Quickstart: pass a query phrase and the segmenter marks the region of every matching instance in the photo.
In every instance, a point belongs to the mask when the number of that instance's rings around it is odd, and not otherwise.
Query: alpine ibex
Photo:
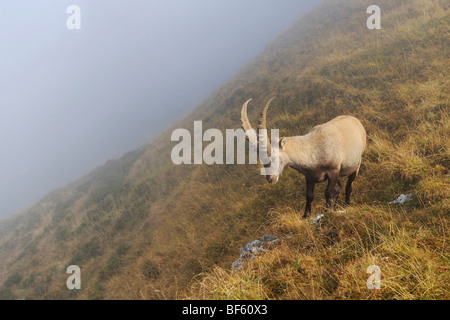
[[[315,184],[328,180],[328,184],[325,193],[327,208],[335,209],[336,202],[342,187],[338,178],[348,176],[345,192],[345,202],[349,205],[352,188],[352,184],[358,173],[360,167],[362,154],[366,146],[366,132],[359,120],[354,117],[344,115],[335,118],[321,125],[317,125],[305,135],[279,138],[278,147],[279,164],[275,174],[266,174],[267,182],[276,184],[286,165],[305,175],[306,181],[306,205],[304,219],[311,211],[311,204],[313,200]],[[244,103],[241,112],[241,125],[247,134],[247,138],[254,147],[267,148],[271,151],[270,142],[266,128],[266,114],[272,98],[266,105],[261,114],[258,129],[258,139],[248,119],[247,112],[247,105],[251,99]]]

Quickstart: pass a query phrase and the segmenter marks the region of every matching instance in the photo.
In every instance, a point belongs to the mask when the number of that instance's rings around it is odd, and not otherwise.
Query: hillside
[[[149,144],[116,160],[111,160],[88,175],[49,195],[31,208],[0,223],[0,299],[154,299],[177,298],[218,299],[449,299],[449,269],[450,145],[449,79],[450,5],[444,0],[377,1],[382,11],[382,30],[367,30],[366,1],[327,1],[300,19],[292,27],[269,44],[263,52],[225,84],[214,92],[191,114]],[[317,185],[312,217],[302,221],[305,188],[304,177],[287,168],[277,185],[268,185],[256,165],[173,165],[169,157],[174,143],[169,140],[174,128],[193,129],[193,120],[203,120],[203,128],[238,128],[242,103],[253,96],[248,116],[255,125],[262,105],[273,95],[277,95],[268,113],[268,128],[280,128],[280,135],[298,135],[340,114],[350,114],[360,119],[368,132],[368,146],[364,155],[360,175],[353,185],[353,204],[341,208],[347,213],[331,212],[314,225],[310,219],[324,212],[324,184]],[[283,240],[270,251],[250,262],[239,272],[231,272],[230,267],[244,244],[265,234],[276,234]],[[82,290],[66,289],[66,267],[72,264],[80,265],[82,272]],[[366,288],[367,267],[374,264],[381,268],[382,290],[371,291]],[[412,194],[412,200],[402,205],[388,203],[402,194]]]

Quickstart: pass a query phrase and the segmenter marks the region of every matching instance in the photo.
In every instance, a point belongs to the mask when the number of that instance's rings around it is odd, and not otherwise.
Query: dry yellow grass
[[[28,211],[0,224],[0,298],[31,299],[312,299],[449,299],[449,248],[450,176],[450,107],[449,6],[445,0],[378,1],[383,11],[382,30],[370,31],[365,27],[366,1],[355,0],[347,2],[331,1],[305,16],[266,48],[263,53],[204,101],[197,110],[173,127],[192,129],[193,120],[202,119],[204,128],[239,128],[239,108],[246,99],[253,96],[255,104],[265,102],[269,96],[278,95],[268,116],[268,127],[280,129],[282,135],[299,135],[339,114],[351,114],[361,119],[368,132],[368,147],[364,155],[360,175],[354,183],[354,201],[350,207],[339,206],[348,213],[328,213],[317,226],[300,218],[304,207],[304,180],[299,174],[287,169],[278,185],[270,185],[259,175],[257,166],[175,166],[170,161],[170,129],[151,144],[99,168],[90,175],[47,197]],[[280,244],[248,264],[243,270],[234,273],[229,269],[244,244],[267,233],[283,236]],[[83,274],[83,291],[70,293],[65,287],[65,267],[73,262],[81,265]],[[382,288],[375,291],[366,289],[367,267],[374,264],[380,266]],[[324,213],[323,184],[317,188],[312,212],[316,215]],[[404,205],[389,205],[399,194],[412,193],[412,200]],[[248,117],[255,118],[259,110],[252,108]]]

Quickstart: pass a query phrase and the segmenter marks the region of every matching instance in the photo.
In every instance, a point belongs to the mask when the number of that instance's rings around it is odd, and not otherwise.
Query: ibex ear
[[[280,149],[284,149],[285,141],[286,143],[286,137],[285,139],[284,137],[280,139],[279,145]]]

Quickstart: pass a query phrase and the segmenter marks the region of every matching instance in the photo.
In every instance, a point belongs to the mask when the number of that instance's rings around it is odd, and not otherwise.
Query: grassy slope
[[[267,47],[265,51],[231,80],[206,99],[193,114],[174,126],[192,129],[193,120],[202,119],[204,128],[238,128],[240,106],[249,96],[254,98],[249,111],[251,119],[255,119],[262,104],[272,95],[278,95],[268,115],[269,127],[280,128],[282,135],[304,134],[313,126],[340,114],[351,114],[359,117],[367,129],[369,141],[360,175],[354,185],[354,201],[345,214],[329,213],[318,226],[300,219],[304,204],[304,180],[296,172],[287,169],[277,186],[266,185],[256,166],[176,166],[170,163],[170,129],[151,144],[99,168],[89,175],[48,196],[32,208],[0,224],[0,298],[186,298],[403,298],[449,298],[448,243],[449,177],[444,168],[450,168],[449,143],[450,126],[449,105],[449,8],[444,0],[378,1],[382,11],[382,30],[370,31],[365,26],[367,3],[356,0],[346,2],[332,1],[308,14]],[[230,273],[229,268],[244,243],[265,233],[289,235],[281,244],[237,273]],[[73,262],[82,268],[82,291],[69,291],[65,287],[65,268]],[[382,290],[374,293],[366,288],[366,267],[372,264],[380,266],[382,273]],[[401,193],[414,193],[413,201],[403,206],[387,205]],[[313,206],[315,215],[323,211],[323,186],[319,186]]]

